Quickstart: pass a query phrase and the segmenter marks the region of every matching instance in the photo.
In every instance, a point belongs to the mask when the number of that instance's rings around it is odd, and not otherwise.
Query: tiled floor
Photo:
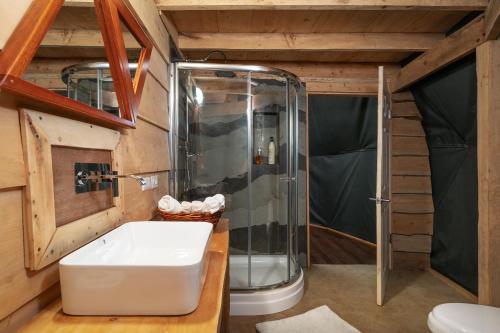
[[[306,287],[305,294],[301,302],[294,307],[281,313],[265,316],[241,317],[230,317],[230,333],[255,333],[255,324],[262,321],[279,319],[299,314],[325,304],[347,321],[364,333],[417,333],[428,332],[426,324],[427,314],[435,305],[448,302],[469,302],[462,295],[427,272],[419,271],[397,271],[391,272],[387,293],[386,304],[382,307],[377,306],[375,302],[375,266],[369,265],[313,265],[306,275]]]

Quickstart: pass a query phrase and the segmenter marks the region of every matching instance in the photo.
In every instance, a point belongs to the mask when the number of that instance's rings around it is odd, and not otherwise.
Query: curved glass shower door
[[[290,263],[290,259],[293,254],[288,249],[290,242],[289,238],[291,217],[289,208],[290,194],[290,177],[289,172],[291,148],[290,143],[290,111],[288,99],[288,82],[286,78],[280,78],[258,73],[251,73],[252,123],[253,135],[251,139],[253,160],[250,167],[252,171],[249,181],[251,216],[251,222],[248,231],[249,245],[247,262],[250,272],[249,285],[244,288],[260,288],[279,285],[288,282],[292,274]],[[272,140],[275,147],[274,160],[270,154],[269,146]],[[255,158],[261,152],[262,160],[259,164]],[[233,261],[240,258],[232,257]]]
[[[174,130],[171,139],[174,149],[175,182],[176,186],[174,193],[181,200],[201,200],[216,193],[223,193],[226,199],[226,208],[224,216],[230,220],[230,289],[249,290],[274,287],[288,283],[296,278],[300,270],[297,260],[298,252],[297,233],[297,147],[296,143],[297,83],[285,75],[255,70],[256,66],[238,66],[192,63],[178,63],[174,69],[176,97],[174,114],[171,118]],[[271,137],[275,147],[274,160],[268,155]]]

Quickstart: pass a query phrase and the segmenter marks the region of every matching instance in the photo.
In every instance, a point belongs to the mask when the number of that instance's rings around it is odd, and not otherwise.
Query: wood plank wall
[[[479,246],[478,279],[479,303],[500,307],[500,183],[500,155],[498,151],[500,146],[500,40],[486,42],[477,49],[478,105],[478,185],[479,217],[478,226]]]
[[[414,101],[413,95],[408,91],[393,94],[392,129],[393,146],[392,157],[392,196],[393,200],[392,211],[393,217],[391,235],[394,268],[410,268],[425,269],[430,267],[430,256],[433,227],[433,206],[429,159],[429,154],[424,132],[421,122],[421,116]]]
[[[0,199],[0,209],[2,220],[0,227],[0,317],[0,332],[11,332],[37,312],[41,306],[58,296],[58,268],[56,263],[40,271],[30,272],[24,268],[23,224],[23,191],[26,181],[20,131],[19,116],[17,109],[0,92],[0,111],[2,118],[0,125]],[[152,218],[157,200],[168,191],[167,174],[170,167],[168,148],[168,74],[167,66],[169,61],[168,34],[160,19],[153,0],[129,0],[130,5],[144,23],[143,25],[154,40],[155,47],[141,102],[136,130],[123,130],[118,150],[122,155],[125,173],[131,173],[145,175],[155,174],[159,176],[159,188],[142,192],[136,181],[124,180],[125,212],[125,220],[147,220]],[[2,14],[6,13],[14,10],[11,5],[2,10]],[[0,25],[2,31],[4,21]]]
[[[22,17],[31,4],[33,0],[18,0],[13,2],[5,1],[0,1],[0,11],[2,14],[7,13],[10,15],[2,15],[2,19],[0,33],[0,51],[4,46],[8,39]]]

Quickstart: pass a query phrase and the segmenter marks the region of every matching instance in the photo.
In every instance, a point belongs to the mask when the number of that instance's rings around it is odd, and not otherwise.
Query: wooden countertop
[[[199,307],[193,312],[187,315],[181,316],[74,316],[65,315],[62,311],[60,298],[43,310],[31,321],[21,328],[19,332],[28,333],[55,333],[59,332],[70,333],[107,333],[114,332],[125,333],[130,332],[153,333],[207,333],[224,331],[225,323],[221,322],[228,317],[228,270],[227,272],[229,239],[228,230],[228,220],[223,219],[217,225],[209,245],[210,262],[204,287],[201,296]]]

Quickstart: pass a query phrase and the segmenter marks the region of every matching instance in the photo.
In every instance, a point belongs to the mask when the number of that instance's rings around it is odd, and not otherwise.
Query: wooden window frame
[[[142,29],[137,19],[129,8],[125,4],[123,0],[94,0],[96,13],[103,38],[118,101],[122,117],[116,116],[101,110],[61,95],[22,79],[23,74],[30,64],[47,32],[64,4],[64,0],[34,0],[0,53],[0,90],[11,96],[18,107],[34,108],[41,111],[78,120],[84,121],[110,128],[135,128],[136,117],[153,47],[153,43],[149,37]],[[120,22],[124,23],[142,47],[140,58],[134,79],[131,79]]]

